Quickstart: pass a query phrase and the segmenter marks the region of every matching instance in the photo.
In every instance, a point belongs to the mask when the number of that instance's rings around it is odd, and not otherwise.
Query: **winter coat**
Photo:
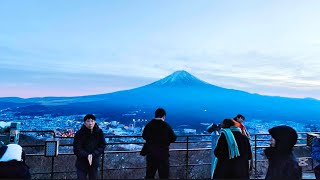
[[[240,156],[230,159],[229,160],[229,155],[228,144],[225,136],[223,132],[218,140],[217,146],[216,147],[214,151],[214,153],[218,160],[216,166],[213,176],[213,179],[249,179],[249,165],[248,160],[252,159],[251,158],[251,150],[248,138],[240,132],[236,132],[232,131],[232,135],[233,134],[238,146]]]
[[[92,163],[91,168],[98,168],[101,155],[104,151],[106,144],[103,132],[98,126],[96,123],[92,131],[89,129],[84,125],[83,124],[80,130],[76,132],[74,139],[73,148],[74,154],[75,154],[77,158],[76,163],[76,167],[81,170],[88,171],[90,167],[88,159],[88,155],[92,153]]]
[[[270,179],[286,179],[295,180],[302,179],[302,170],[292,152],[292,150],[297,141],[297,134],[295,130],[290,127],[286,126],[277,126],[268,130],[270,134],[276,141],[275,147],[269,147],[264,150],[264,152],[269,162],[268,170],[265,179],[269,180]]]
[[[171,127],[168,123],[163,121],[163,120],[156,118],[157,119],[152,119],[145,127],[142,136],[146,141],[145,146],[146,155],[157,159],[167,159],[169,156],[169,144],[175,142],[176,138],[177,138]]]
[[[313,139],[312,148],[312,158],[318,162],[319,164],[320,162],[320,140],[319,138],[315,138]]]
[[[2,146],[0,149],[0,179],[30,179],[31,175],[29,171],[29,167],[26,165],[25,160],[25,154],[23,150],[22,151],[22,147],[16,144],[8,144],[10,145]]]

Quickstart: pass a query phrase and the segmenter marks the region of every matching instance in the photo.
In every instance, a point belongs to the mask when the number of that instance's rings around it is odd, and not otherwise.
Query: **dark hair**
[[[234,121],[231,119],[224,119],[222,123],[222,128],[230,128],[230,127],[235,125]]]
[[[166,111],[162,108],[158,108],[155,112],[155,117],[157,118],[161,118],[166,115]]]
[[[96,119],[96,117],[92,114],[88,114],[84,117],[84,121],[88,120],[89,119],[97,120]]]
[[[233,119],[236,120],[239,118],[243,118],[241,119],[245,120],[245,117],[243,115],[239,114]]]

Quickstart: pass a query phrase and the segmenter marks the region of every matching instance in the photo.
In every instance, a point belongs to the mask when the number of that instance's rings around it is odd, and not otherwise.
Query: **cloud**
[[[146,78],[142,77],[138,78],[125,75],[110,75],[94,73],[72,73],[50,72],[37,71],[36,69],[32,71],[26,70],[16,70],[0,68],[0,76],[5,77],[0,79],[2,90],[0,93],[0,97],[13,96],[25,97],[44,96],[69,96],[86,95],[99,94],[134,88],[145,85],[155,81],[155,79]]]

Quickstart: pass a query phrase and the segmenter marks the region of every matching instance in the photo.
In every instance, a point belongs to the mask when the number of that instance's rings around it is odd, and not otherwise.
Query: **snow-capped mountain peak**
[[[181,71],[177,71],[164,78],[157,81],[149,85],[154,86],[196,86],[203,85],[207,85],[209,84],[205,82],[192,75],[186,71],[184,70],[179,70]]]

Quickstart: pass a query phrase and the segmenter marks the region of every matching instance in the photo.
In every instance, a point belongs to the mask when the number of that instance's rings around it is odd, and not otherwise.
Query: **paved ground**
[[[314,173],[303,173],[303,178],[301,179],[315,179],[315,177]],[[266,178],[263,176],[259,176],[261,177],[257,177],[256,179],[262,179]],[[255,178],[250,177],[253,179]]]

